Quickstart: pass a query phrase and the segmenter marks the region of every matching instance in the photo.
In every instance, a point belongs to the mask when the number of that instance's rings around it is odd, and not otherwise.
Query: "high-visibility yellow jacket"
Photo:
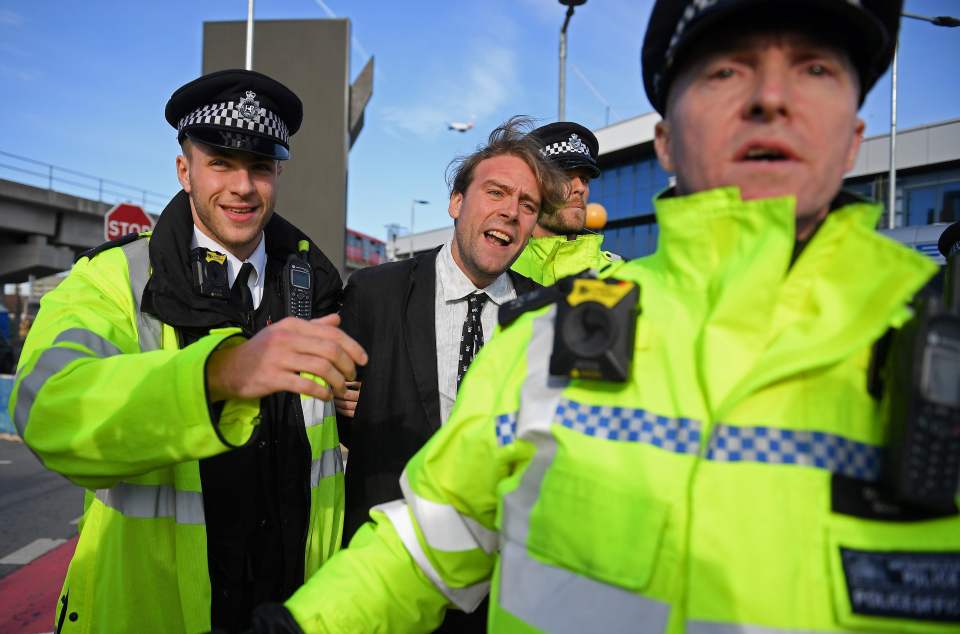
[[[602,234],[581,234],[571,240],[564,236],[549,236],[531,239],[511,268],[515,271],[542,285],[547,286],[554,284],[558,279],[579,273],[588,269],[600,269],[610,262],[620,260],[619,256],[600,249],[604,238]]]
[[[238,328],[220,329],[179,350],[175,330],[138,310],[149,273],[148,239],[140,239],[79,261],[67,278],[44,298],[23,351],[10,403],[12,417],[22,438],[46,466],[87,489],[79,541],[63,586],[57,617],[63,632],[200,632],[210,630],[211,595],[199,460],[228,450],[214,432],[205,386],[205,365],[210,354],[219,347],[243,343]],[[310,398],[300,398],[313,460],[311,472],[311,504],[304,571],[307,578],[339,547],[343,515],[343,469],[332,405]],[[219,419],[220,430],[231,444],[243,444],[253,433],[259,413],[259,401],[227,400]]]
[[[957,632],[957,578],[960,520],[957,515],[919,521],[874,521],[832,510],[831,482],[876,481],[884,431],[865,379],[873,342],[906,317],[905,304],[936,269],[930,260],[874,232],[879,208],[855,203],[833,211],[792,266],[795,218],[792,198],[743,202],[734,188],[656,201],[661,242],[655,255],[619,266],[615,276],[641,285],[632,375],[623,385],[549,376],[555,306],[528,313],[493,338],[470,367],[450,420],[408,464],[401,481],[405,498],[374,509],[372,522],[285,604],[306,632],[430,631],[445,605],[471,609],[490,588],[490,631],[727,633],[820,632]],[[953,622],[866,615],[863,608],[885,604],[895,612],[904,596],[908,607],[953,615]],[[845,575],[846,557],[861,557]]]

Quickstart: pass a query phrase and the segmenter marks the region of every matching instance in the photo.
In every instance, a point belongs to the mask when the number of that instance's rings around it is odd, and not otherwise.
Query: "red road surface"
[[[55,629],[55,612],[60,590],[70,560],[74,552],[78,538],[75,537],[0,580],[0,632],[31,634],[51,632]]]

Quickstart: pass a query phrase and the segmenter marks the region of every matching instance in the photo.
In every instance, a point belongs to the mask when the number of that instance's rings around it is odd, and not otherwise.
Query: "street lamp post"
[[[889,152],[890,156],[888,186],[888,229],[896,228],[895,219],[896,187],[896,135],[897,79],[899,46],[897,42],[891,67],[891,114]],[[952,28],[960,26],[960,19],[949,16],[926,16],[905,12],[901,12],[902,17],[928,22],[937,26]]]
[[[410,221],[410,240],[409,257],[412,258],[414,253],[414,237],[413,239],[414,229],[415,209],[417,205],[425,205],[429,204],[429,201],[417,199],[413,199],[411,204]]]
[[[254,0],[248,0],[247,22],[246,29],[246,46],[245,69],[248,70],[252,70],[253,45],[254,21]]]
[[[559,57],[559,76],[558,121],[565,121],[565,98],[566,76],[567,36],[567,28],[576,6],[580,6],[586,3],[586,0],[558,0],[561,4],[567,6],[564,22],[560,34]]]

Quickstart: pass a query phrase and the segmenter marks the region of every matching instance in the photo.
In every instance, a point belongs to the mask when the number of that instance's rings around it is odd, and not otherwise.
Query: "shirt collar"
[[[458,301],[479,290],[485,292],[493,303],[500,305],[515,298],[515,294],[512,282],[506,271],[496,278],[490,285],[481,289],[475,286],[455,262],[452,255],[451,243],[446,243],[441,249],[437,256],[437,277],[438,291],[444,302],[453,302]]]
[[[232,286],[243,263],[248,262],[252,264],[254,269],[248,283],[255,286],[261,281],[266,261],[265,242],[264,235],[261,231],[260,239],[257,247],[247,260],[240,260],[212,239],[202,232],[194,224],[191,248],[203,247],[209,250],[225,253],[227,259],[228,273],[228,284]]]

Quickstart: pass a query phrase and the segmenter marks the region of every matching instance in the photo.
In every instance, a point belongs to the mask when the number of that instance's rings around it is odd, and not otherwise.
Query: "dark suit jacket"
[[[440,427],[440,414],[435,327],[436,258],[439,248],[410,259],[359,270],[351,275],[346,286],[341,314],[343,330],[361,344],[369,354],[369,363],[357,373],[362,385],[354,419],[339,419],[341,440],[350,449],[345,477],[346,514],[344,532],[344,544],[369,517],[369,509],[378,504],[402,498],[399,477],[406,463]],[[508,271],[518,296],[536,289],[538,284],[512,271]]]

